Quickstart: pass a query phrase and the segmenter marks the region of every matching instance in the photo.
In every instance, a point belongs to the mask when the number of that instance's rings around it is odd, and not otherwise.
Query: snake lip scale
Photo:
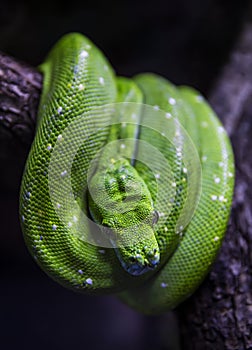
[[[42,93],[38,112],[36,134],[25,166],[20,193],[20,220],[26,245],[39,266],[50,276],[62,285],[75,291],[94,294],[115,293],[128,305],[145,314],[155,314],[175,308],[195,291],[208,273],[218,252],[226,230],[232,201],[234,181],[234,164],[232,148],[228,137],[221,123],[207,102],[196,90],[185,86],[177,87],[161,76],[149,73],[141,74],[130,79],[116,76],[112,67],[101,51],[86,37],[78,33],[71,33],[62,37],[53,47],[39,68],[44,77]],[[97,237],[93,238],[93,231],[97,231]]]

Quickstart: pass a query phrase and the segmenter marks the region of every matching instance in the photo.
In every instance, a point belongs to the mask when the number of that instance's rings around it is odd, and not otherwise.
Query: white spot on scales
[[[99,82],[102,86],[103,84],[104,86],[105,82],[103,77],[99,77]]]
[[[224,132],[224,128],[221,126],[219,126],[218,129],[218,133],[223,133]]]
[[[169,104],[171,105],[175,105],[176,104],[176,100],[174,98],[170,97],[168,100]]]
[[[201,95],[197,95],[195,98],[196,102],[198,102],[199,103],[204,101],[204,99]]]
[[[225,199],[223,195],[220,195],[219,197],[219,201],[223,202],[224,200],[225,202]]]
[[[87,51],[83,50],[82,50],[80,54],[81,59],[82,58],[85,58],[89,56],[89,53]]]
[[[220,184],[220,178],[219,177],[215,177],[214,180],[214,182],[218,184],[219,182]]]
[[[160,286],[163,288],[169,287],[168,286],[168,284],[164,282],[161,282]]]
[[[67,171],[65,169],[62,173],[61,171],[61,175],[60,173],[61,177],[65,177],[67,173]]]

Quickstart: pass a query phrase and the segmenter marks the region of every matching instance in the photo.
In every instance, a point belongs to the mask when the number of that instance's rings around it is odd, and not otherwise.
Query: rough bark
[[[194,349],[252,349],[252,321],[251,266],[252,254],[250,249],[252,242],[252,211],[251,207],[252,195],[252,181],[250,177],[252,170],[252,165],[250,152],[252,143],[252,92],[252,25],[248,24],[244,29],[240,38],[231,55],[230,59],[215,85],[210,96],[210,102],[222,120],[231,138],[234,149],[236,161],[236,186],[231,219],[227,234],[218,258],[210,274],[196,294],[177,310],[181,328],[182,347],[187,350]],[[17,148],[21,148],[27,151],[34,135],[37,108],[41,90],[42,76],[37,70],[1,53],[0,60],[0,139],[1,158],[6,153],[9,159],[10,152],[16,157]]]
[[[42,76],[36,69],[5,54],[0,52],[0,151],[0,161],[2,169],[12,169],[0,173],[0,183],[1,193],[13,192],[14,187],[17,192],[21,179],[22,171],[24,167],[24,163],[26,158],[34,136],[37,110],[42,83]]]
[[[34,134],[37,109],[42,83],[42,76],[36,69],[22,62],[20,62],[0,52],[0,120],[1,124],[0,135],[2,140],[7,144],[7,139],[15,139],[15,141],[28,145],[30,145]]]

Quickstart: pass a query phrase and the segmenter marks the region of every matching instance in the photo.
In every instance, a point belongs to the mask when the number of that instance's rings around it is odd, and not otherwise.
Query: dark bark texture
[[[0,151],[0,161],[3,169],[12,169],[12,171],[6,171],[1,174],[1,192],[7,192],[13,189],[13,184],[17,184],[17,173],[21,178],[21,172],[24,167],[24,162],[27,157],[30,146],[34,136],[35,130],[36,116],[42,84],[42,76],[36,69],[5,54],[0,51]]]
[[[209,276],[194,296],[178,308],[177,312],[181,330],[182,348],[187,350],[194,349],[237,350],[252,349],[252,279],[251,274],[252,248],[252,164],[251,160],[252,140],[252,24],[247,24],[244,28],[238,41],[231,54],[230,59],[215,84],[209,97],[211,104],[223,122],[230,136],[234,148],[236,163],[236,182],[234,199],[231,218],[227,234],[217,260]],[[27,153],[34,135],[36,119],[36,115],[42,82],[42,76],[37,70],[2,53],[0,53],[0,136],[1,162],[5,157],[9,161],[17,160],[19,151]]]
[[[17,142],[30,145],[34,135],[37,109],[42,85],[42,76],[36,69],[23,63],[19,62],[3,53],[0,53],[0,113],[1,131],[0,138],[7,144],[6,140],[14,140]]]

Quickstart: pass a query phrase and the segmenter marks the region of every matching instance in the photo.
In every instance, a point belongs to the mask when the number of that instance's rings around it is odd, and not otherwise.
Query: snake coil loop
[[[203,97],[196,91],[188,87],[176,87],[162,77],[152,74],[142,74],[131,79],[116,77],[107,60],[95,45],[81,34],[73,33],[65,36],[53,47],[40,69],[44,75],[43,89],[39,108],[36,135],[25,167],[20,194],[20,218],[25,241],[33,257],[46,273],[66,287],[85,293],[119,293],[120,298],[136,309],[144,313],[159,313],[175,307],[193,293],[207,274],[216,256],[224,236],[230,212],[234,180],[234,165],[232,149],[227,135],[222,125]]]

